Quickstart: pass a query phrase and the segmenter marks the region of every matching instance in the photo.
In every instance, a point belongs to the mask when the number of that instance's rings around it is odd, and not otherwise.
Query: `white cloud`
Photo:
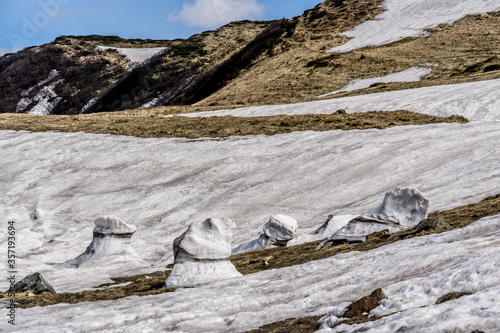
[[[169,16],[171,20],[180,21],[188,26],[209,28],[235,21],[247,19],[254,19],[263,15],[264,6],[256,0],[196,0],[193,2],[184,2],[182,10]]]

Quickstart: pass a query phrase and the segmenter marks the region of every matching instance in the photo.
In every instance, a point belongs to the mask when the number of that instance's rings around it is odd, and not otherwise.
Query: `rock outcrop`
[[[16,293],[23,292],[32,291],[36,294],[41,294],[39,293],[45,292],[56,293],[53,287],[45,280],[41,274],[37,272],[33,274],[26,277],[20,281],[15,284],[9,291]]]
[[[185,232],[174,240],[173,245],[173,249],[175,258],[173,270],[165,281],[165,288],[178,287],[186,287],[241,276],[229,259],[231,252],[231,247],[232,235],[236,225],[231,219],[220,219],[213,218],[200,222],[192,223]]]
[[[233,249],[232,253],[234,254],[265,249],[270,248],[286,246],[288,242],[295,238],[298,228],[297,222],[294,218],[281,214],[277,214],[271,216],[268,222],[263,227],[263,233],[256,239],[240,245]]]
[[[381,288],[378,288],[369,295],[361,298],[347,306],[346,311],[344,314],[344,318],[352,318],[360,316],[367,314],[372,310],[377,307],[380,301],[387,298],[386,294],[385,294]]]
[[[398,187],[386,193],[382,204],[375,209],[364,213],[352,220],[332,236],[320,244],[317,249],[320,249],[326,242],[335,241],[362,242],[366,240],[366,235],[386,229],[391,233],[407,229],[416,225],[421,221],[427,218],[429,204],[429,200],[424,197],[422,193],[415,189]]]
[[[102,264],[124,263],[124,265],[128,264],[147,265],[136,252],[131,245],[131,238],[137,227],[128,224],[119,218],[108,216],[98,218],[95,222],[95,227],[93,231],[93,239],[91,243],[83,253],[77,257],[66,262],[65,264],[75,267],[79,267],[83,265],[92,265],[102,261]]]

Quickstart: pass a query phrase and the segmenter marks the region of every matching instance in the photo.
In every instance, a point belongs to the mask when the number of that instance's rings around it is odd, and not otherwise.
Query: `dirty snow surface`
[[[452,23],[468,15],[475,14],[486,14],[486,12],[500,11],[500,2],[496,0],[386,0],[381,6],[386,10],[378,15],[374,19],[361,24],[350,30],[342,34],[351,38],[347,43],[333,48],[326,52],[346,52],[363,47],[372,46],[379,46],[400,40],[407,37],[412,37],[427,36],[425,29],[435,28],[441,24]]]
[[[499,152],[500,139],[498,92],[499,79],[486,82],[417,89],[283,106],[272,106],[231,112],[291,113],[345,109],[413,109],[436,115],[459,114],[472,118],[468,124],[439,124],[353,131],[301,132],[271,136],[260,135],[213,139],[144,139],[131,137],[74,133],[0,131],[1,175],[0,220],[16,222],[17,279],[39,271],[58,292],[87,290],[109,281],[109,277],[135,274],[162,269],[173,260],[172,242],[190,223],[212,217],[231,218],[238,224],[233,236],[233,247],[258,237],[262,226],[272,214],[281,213],[296,218],[299,226],[298,233],[319,227],[329,215],[356,215],[376,207],[387,191],[397,186],[418,188],[431,202],[430,211],[446,209],[478,201],[500,190]],[[17,309],[17,330],[24,332],[75,332],[242,331],[288,318],[329,314],[329,320],[334,323],[345,305],[381,287],[389,297],[371,314],[388,316],[362,326],[374,332],[393,332],[404,326],[409,329],[440,332],[454,329],[490,331],[500,326],[500,245],[499,241],[500,217],[494,216],[477,222],[466,228],[441,234],[406,240],[364,253],[354,252],[297,266],[268,271],[156,296],[130,297],[112,301]],[[91,241],[95,218],[112,214],[137,227],[130,244],[147,264],[142,267],[125,267],[115,260],[107,265],[73,268],[58,265],[81,254]],[[472,295],[435,306],[436,298],[452,291],[468,292]],[[3,226],[0,247],[7,248],[7,228]],[[7,280],[2,278],[0,289],[7,290]],[[6,320],[1,320],[0,330],[8,329]],[[0,269],[6,272],[6,260],[1,260]],[[352,331],[358,327],[342,327],[342,331]]]

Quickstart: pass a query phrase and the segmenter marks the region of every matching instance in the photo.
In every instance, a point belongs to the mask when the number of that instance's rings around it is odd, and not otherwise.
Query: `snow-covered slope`
[[[452,23],[468,15],[475,14],[482,14],[500,10],[500,2],[495,0],[386,0],[383,4],[385,11],[377,16],[374,19],[357,26],[353,29],[342,34],[352,38],[347,43],[329,50],[326,52],[347,52],[358,48],[370,46],[378,46],[400,40],[407,37],[417,37],[426,35],[425,29],[434,28],[441,24]]]
[[[439,116],[461,115],[471,120],[486,121],[500,121],[500,79],[458,84],[437,86],[395,91],[376,93],[364,95],[301,103],[282,105],[255,107],[185,114],[184,116],[195,117],[201,116],[205,117],[230,115],[242,117],[267,116],[282,114],[292,115],[297,114],[325,114],[332,113],[339,109],[344,109],[348,112],[385,111],[406,110]]]
[[[297,266],[262,272],[195,288],[179,289],[172,293],[145,297],[130,297],[117,300],[33,308],[18,311],[20,322],[16,329],[25,332],[35,332],[43,327],[44,332],[94,332],[98,331],[115,332],[163,332],[167,331],[186,332],[241,332],[264,324],[295,317],[320,315],[330,311],[338,313],[351,302],[379,287],[383,289],[390,298],[372,312],[389,316],[363,326],[376,327],[376,332],[394,332],[404,325],[411,331],[425,327],[425,332],[443,332],[455,328],[464,329],[468,332],[478,329],[493,331],[500,326],[500,240],[500,215],[479,221],[468,227],[437,235],[433,235],[402,241],[367,252],[353,252]],[[475,293],[437,306],[433,305],[439,297],[452,291]],[[352,328],[341,327],[343,331],[352,331]]]
[[[297,104],[220,111],[202,114],[247,116],[283,114],[328,113],[345,108],[348,112],[405,109],[438,116],[461,115],[473,120],[466,124],[439,124],[353,131],[301,132],[271,136],[245,136],[222,139],[144,139],[131,137],[74,133],[0,131],[0,220],[15,222],[17,279],[39,271],[58,292],[90,289],[115,277],[162,269],[173,261],[172,242],[190,223],[208,218],[231,218],[238,224],[233,236],[233,246],[256,238],[270,215],[282,213],[298,220],[298,234],[320,227],[328,215],[356,215],[376,207],[387,191],[397,186],[417,188],[431,201],[430,211],[446,209],[478,201],[500,190],[499,152],[500,142],[500,80],[478,82],[391,92]],[[401,241],[366,252],[353,252],[278,270],[272,270],[154,296],[128,297],[117,300],[16,309],[16,332],[121,332],[202,331],[239,332],[288,318],[330,314],[325,320],[335,323],[346,305],[380,287],[389,297],[370,313],[382,319],[351,327],[341,326],[333,331],[365,330],[375,332],[416,331],[434,332],[453,331],[497,331],[500,326],[500,215],[480,220],[465,228]],[[110,214],[138,227],[130,244],[141,258],[154,267],[136,268],[115,262],[106,265],[71,268],[58,265],[81,254],[90,241],[95,218]],[[408,17],[409,32],[417,34],[430,25],[455,20],[468,13],[499,9],[498,1],[403,1],[387,0],[386,19],[374,21],[382,26],[389,24],[388,36],[374,43],[382,43],[405,36],[406,30],[389,20],[400,10]],[[472,293],[455,300],[435,306],[438,297],[453,291]],[[7,227],[0,229],[0,248],[7,249]],[[445,13],[433,22],[424,12]],[[343,48],[365,45],[355,38]],[[0,331],[11,330],[6,320],[0,320]],[[0,283],[1,291],[8,288],[5,274]],[[1,260],[0,269],[7,273],[6,260]],[[362,24],[356,31],[366,31]]]
[[[497,123],[472,122],[467,124],[444,124],[398,127],[382,130],[311,132],[301,132],[272,136],[233,137],[225,140],[150,139],[77,133],[36,133],[0,131],[0,146],[4,156],[0,161],[2,176],[0,206],[1,219],[17,221],[21,272],[42,271],[57,290],[66,290],[67,284],[58,272],[43,263],[62,262],[78,256],[88,244],[94,220],[101,215],[115,215],[138,227],[131,244],[141,257],[154,265],[164,265],[172,256],[171,243],[192,222],[211,217],[232,218],[238,225],[233,237],[234,246],[255,238],[261,231],[261,227],[271,214],[282,213],[296,218],[300,228],[319,227],[329,214],[358,214],[378,206],[387,191],[396,186],[418,188],[431,202],[431,211],[448,208],[477,201],[488,195],[497,193],[500,183],[497,148],[500,144],[500,130]],[[73,290],[90,283],[83,278],[75,277],[70,284]]]

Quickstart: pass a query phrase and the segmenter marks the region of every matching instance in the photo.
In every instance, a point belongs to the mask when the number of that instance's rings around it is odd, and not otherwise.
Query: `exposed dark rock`
[[[377,307],[379,302],[383,299],[387,299],[387,297],[381,288],[379,288],[374,291],[368,296],[365,296],[354,302],[349,305],[346,309],[347,310],[344,315],[345,318],[351,318],[364,315],[362,313],[369,313],[373,309]]]
[[[56,293],[52,286],[45,280],[41,274],[37,272],[24,278],[24,279],[20,281],[15,284],[13,290],[16,293],[21,292],[32,291],[36,293],[34,294],[39,294],[45,291],[47,291],[55,294]]]

